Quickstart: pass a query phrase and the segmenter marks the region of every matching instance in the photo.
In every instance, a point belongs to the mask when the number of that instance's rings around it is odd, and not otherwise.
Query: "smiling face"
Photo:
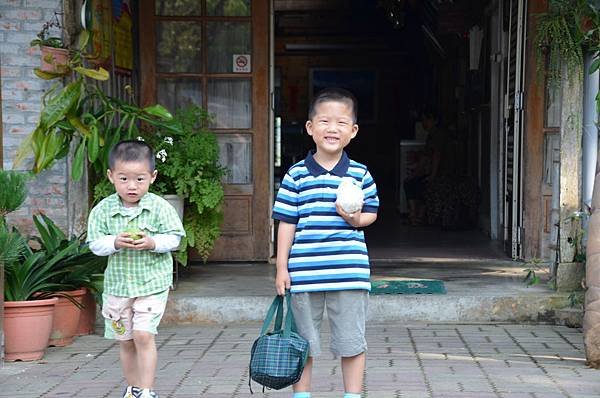
[[[358,126],[354,121],[353,108],[346,103],[339,101],[324,101],[316,105],[314,114],[311,119],[306,122],[306,130],[316,144],[316,154],[332,157],[340,155],[343,150],[356,135],[358,131]]]
[[[115,162],[114,167],[108,170],[107,174],[110,181],[114,186],[125,207],[131,207],[136,206],[139,201],[148,191],[150,185],[156,178],[157,174],[157,170],[151,170],[147,161],[122,161],[120,160]]]

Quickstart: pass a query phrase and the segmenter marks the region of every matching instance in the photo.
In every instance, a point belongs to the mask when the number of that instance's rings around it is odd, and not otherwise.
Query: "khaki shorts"
[[[320,331],[325,307],[327,307],[327,313],[331,329],[330,350],[335,356],[348,357],[359,355],[367,350],[367,343],[365,337],[365,326],[368,303],[368,290],[344,290],[342,291],[312,292],[292,293],[292,309],[298,333],[310,342],[310,356],[317,356],[321,354],[320,337]]]
[[[103,303],[102,314],[105,319],[105,338],[120,340],[133,340],[133,330],[144,331],[157,335],[157,328],[163,316],[167,302],[169,289],[153,295],[130,298],[103,294]]]

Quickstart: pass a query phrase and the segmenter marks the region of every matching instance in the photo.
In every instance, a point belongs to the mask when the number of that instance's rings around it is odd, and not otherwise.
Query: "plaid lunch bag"
[[[284,297],[276,296],[268,311],[259,336],[252,345],[249,369],[250,376],[249,385],[252,394],[251,382],[253,380],[266,388],[278,390],[296,383],[300,380],[309,352],[309,345],[308,341],[296,333],[296,329],[292,311],[290,293],[286,292],[287,310],[284,321]],[[267,332],[275,315],[275,323],[273,331]]]

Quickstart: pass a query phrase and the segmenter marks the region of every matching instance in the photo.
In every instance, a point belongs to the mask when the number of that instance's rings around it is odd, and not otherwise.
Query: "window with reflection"
[[[251,54],[251,36],[250,23],[244,22],[208,22],[207,28],[208,73],[233,73],[233,54]]]
[[[250,6],[251,4],[251,0],[207,0],[207,14],[211,16],[250,16],[251,12]]]
[[[201,57],[202,40],[201,36],[202,28],[200,24],[192,21],[158,21],[156,27],[156,63],[158,72],[177,73],[200,73],[202,68]]]
[[[193,104],[194,105],[202,106],[202,88],[200,80],[181,78],[157,79],[157,102],[165,106],[170,111],[173,113],[178,109],[186,107]]]
[[[224,178],[224,182],[230,184],[247,184],[251,183],[251,167],[252,145],[251,135],[245,134],[219,134],[217,137],[220,154],[219,161],[222,166],[226,166],[230,172]]]
[[[197,0],[155,0],[155,14],[162,16],[198,16],[202,15],[202,2]]]
[[[216,128],[251,128],[252,122],[251,79],[211,79],[208,83],[207,94],[208,112],[215,115],[211,127]]]

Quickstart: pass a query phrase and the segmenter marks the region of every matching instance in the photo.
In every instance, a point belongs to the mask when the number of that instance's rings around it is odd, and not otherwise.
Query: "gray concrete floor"
[[[399,224],[397,219],[383,219],[384,226],[367,232],[367,241],[372,259],[371,270],[372,280],[393,279],[438,279],[444,281],[447,295],[392,295],[372,296],[369,315],[372,321],[480,321],[550,321],[555,310],[567,306],[567,295],[557,294],[546,282],[530,287],[523,283],[524,269],[529,265],[510,260],[494,243],[478,231],[442,231],[436,227],[415,227]],[[170,323],[176,323],[256,321],[261,319],[274,294],[275,265],[265,262],[261,263],[219,263],[195,264],[180,269],[177,288],[171,295],[164,321]],[[542,278],[548,279],[547,266],[537,271]]]
[[[525,264],[489,259],[469,262],[455,261],[417,262],[372,261],[372,280],[415,279],[435,279],[444,280],[448,295],[476,294],[481,295],[535,295],[553,293],[552,289],[544,283],[529,288],[523,281]],[[209,297],[236,296],[250,297],[255,296],[268,296],[274,294],[275,265],[267,263],[209,263],[200,265],[191,265],[186,268],[180,268],[177,289],[173,294],[179,296]],[[547,271],[541,270],[540,275],[547,279]]]
[[[367,337],[369,347],[363,398],[590,398],[600,396],[600,372],[586,367],[581,330],[557,326],[525,324],[495,324],[385,323],[369,323]],[[248,366],[250,347],[259,332],[260,324],[246,324],[179,326],[161,327],[157,340],[159,360],[155,387],[161,398],[206,398],[251,397],[248,387]],[[119,398],[125,384],[121,374],[116,343],[96,335],[78,337],[72,346],[61,348],[49,348],[44,359],[36,362],[7,363],[0,367],[0,398],[65,398],[70,397]],[[342,379],[339,362],[325,351],[316,361],[313,376],[313,398],[343,397]],[[291,389],[262,393],[258,385],[254,384],[255,397],[291,397]],[[328,327],[324,324],[323,343],[326,349],[328,342]]]

